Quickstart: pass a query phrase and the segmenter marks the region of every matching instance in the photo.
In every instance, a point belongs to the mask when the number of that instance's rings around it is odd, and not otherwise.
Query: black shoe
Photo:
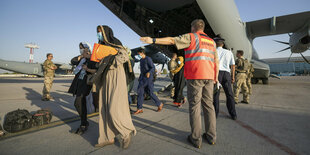
[[[198,145],[193,142],[191,137],[190,135],[187,137],[187,141],[190,143],[196,148],[200,149],[201,147],[201,145]]]
[[[242,103],[249,104],[249,102],[243,101],[240,102]]]
[[[75,134],[81,135],[85,133],[83,132],[86,132],[88,128],[88,126],[81,126],[76,130]]]
[[[51,99],[45,98],[40,99],[43,101],[49,101]]]
[[[203,135],[203,138],[209,143],[207,144],[214,145],[215,145],[215,142],[214,141],[209,139],[206,134],[205,132]]]
[[[237,120],[237,116],[232,116],[232,118],[231,116],[232,120]]]

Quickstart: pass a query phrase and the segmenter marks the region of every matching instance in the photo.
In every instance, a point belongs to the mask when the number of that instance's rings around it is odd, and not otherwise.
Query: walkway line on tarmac
[[[249,125],[248,125],[245,123],[239,120],[235,120],[236,123],[247,130],[256,135],[259,137],[263,138],[266,141],[270,143],[280,149],[291,155],[297,155],[297,153],[293,151],[288,147],[267,136],[261,132],[260,132]],[[228,114],[222,111],[220,111],[220,113],[225,115],[229,117],[231,117]]]
[[[37,131],[46,129],[62,125],[68,123],[74,122],[75,121],[80,120],[80,117],[78,116],[74,117],[72,117],[64,120],[60,120],[52,122],[48,124],[40,126],[35,126],[26,130],[25,130],[18,132],[14,133],[10,133],[6,132],[4,136],[0,137],[0,140],[2,140],[18,136],[26,134],[35,132]],[[91,118],[99,115],[99,113],[97,112],[95,113],[89,114],[88,113],[87,118]]]
[[[37,131],[62,125],[66,123],[70,123],[81,119],[80,118],[79,116],[75,116],[77,117],[72,117],[64,120],[60,120],[58,121],[52,122],[48,124],[40,126],[36,126],[29,129],[14,133],[10,133],[6,132],[4,136],[0,137],[0,140],[2,140],[18,136],[26,134],[35,132]],[[87,118],[91,118],[99,115],[99,113],[97,112],[95,113],[89,114],[88,113]],[[161,89],[156,92],[158,94],[160,92],[165,90],[170,84],[165,86],[164,85],[164,89]]]

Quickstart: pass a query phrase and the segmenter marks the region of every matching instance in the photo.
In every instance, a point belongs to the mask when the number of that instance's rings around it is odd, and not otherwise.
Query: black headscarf
[[[104,32],[106,36],[107,40],[106,42],[106,40],[104,41],[100,41],[99,39],[99,43],[102,44],[106,45],[110,45],[112,44],[108,44],[110,43],[117,45],[123,46],[122,45],[122,44],[116,37],[115,38],[112,30],[109,26],[103,25],[100,26],[99,24],[98,28],[101,29],[102,32]],[[102,27],[105,30],[103,31],[102,31]],[[107,44],[107,41],[110,42],[108,43]]]

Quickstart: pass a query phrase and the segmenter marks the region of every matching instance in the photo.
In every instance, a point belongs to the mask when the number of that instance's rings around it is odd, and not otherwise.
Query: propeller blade
[[[281,50],[277,52],[274,53],[279,53],[289,49],[291,48],[289,47],[286,48]]]
[[[163,71],[165,64],[164,62],[162,65],[161,73]]]
[[[291,57],[293,53],[291,53],[288,59],[287,63],[289,63]]]
[[[273,40],[276,42],[289,45],[289,43],[287,42],[280,41],[276,40]]]
[[[304,57],[302,53],[300,53],[304,60],[309,64],[310,64],[310,62]]]

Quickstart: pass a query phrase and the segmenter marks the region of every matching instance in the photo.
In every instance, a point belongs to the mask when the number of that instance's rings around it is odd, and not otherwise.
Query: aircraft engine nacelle
[[[301,30],[293,33],[290,37],[289,44],[291,48],[291,52],[294,53],[301,53],[309,49],[310,45],[310,25],[307,26]]]

